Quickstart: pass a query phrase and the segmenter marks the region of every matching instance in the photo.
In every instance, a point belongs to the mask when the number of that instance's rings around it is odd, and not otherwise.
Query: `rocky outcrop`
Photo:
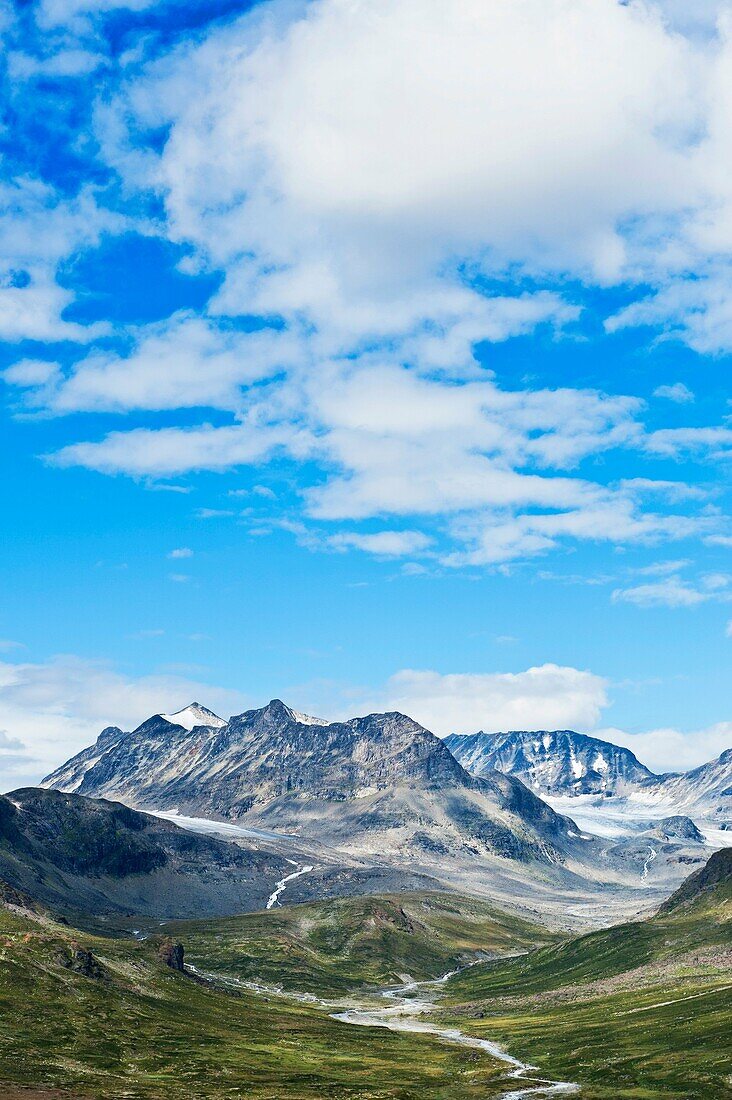
[[[160,946],[158,953],[161,962],[168,967],[176,971],[183,973],[185,972],[184,957],[184,946],[179,942],[174,942],[167,938]]]
[[[106,979],[108,975],[106,970],[92,952],[73,941],[62,951],[58,953],[57,960],[58,964],[65,969],[88,978],[99,980]]]

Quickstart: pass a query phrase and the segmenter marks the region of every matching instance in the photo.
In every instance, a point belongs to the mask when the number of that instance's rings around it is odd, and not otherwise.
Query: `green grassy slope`
[[[654,918],[644,922],[613,927],[568,942],[546,946],[517,959],[478,966],[453,978],[446,989],[451,1012],[467,1031],[503,1039],[518,1056],[539,1061],[544,1071],[582,1083],[584,1098],[651,1100],[665,1098],[717,1100],[732,1096],[732,888],[730,852],[716,854],[695,881],[689,880]]]
[[[417,893],[378,897],[336,899],[213,921],[177,922],[165,925],[165,930],[186,943],[189,960],[202,969],[289,988],[329,995],[369,985],[384,985],[399,981],[403,974],[419,980],[436,977],[474,958],[477,951],[504,954],[533,946],[551,937],[542,928],[500,911],[479,900],[448,894]]]
[[[114,1100],[229,1100],[243,1095],[253,1100],[321,1100],[326,1096],[344,1100],[476,1100],[500,1095],[505,1089],[504,1067],[485,1056],[437,1042],[430,1038],[355,1027],[330,1019],[326,1010],[199,983],[165,965],[160,956],[161,936],[152,936],[144,941],[90,935],[56,923],[44,915],[18,915],[0,907],[0,1096],[12,1094],[12,1086],[34,1086],[72,1090],[70,1096]],[[480,940],[479,927],[488,926],[484,916],[460,917],[450,907],[434,910],[434,927],[440,925],[441,951],[448,953],[449,936],[454,933],[453,950],[462,950]],[[358,942],[353,971],[366,975],[393,964],[366,958],[371,949],[398,957],[401,964],[402,947],[392,945],[388,929]],[[281,928],[293,919],[291,910],[264,915],[248,933],[253,946],[261,932],[260,950],[266,952],[272,924]],[[326,907],[313,907],[313,937],[319,950],[328,953]],[[196,950],[208,959],[213,953],[202,921],[187,929],[196,940]],[[493,922],[495,941],[510,942],[510,929]],[[215,922],[211,942],[221,944],[219,929],[240,923],[232,921]],[[324,984],[334,985],[337,963],[332,959]],[[391,912],[393,901],[373,902]],[[394,944],[401,944],[401,931],[394,933]],[[225,939],[224,951],[235,950]],[[444,966],[441,955],[435,973]]]

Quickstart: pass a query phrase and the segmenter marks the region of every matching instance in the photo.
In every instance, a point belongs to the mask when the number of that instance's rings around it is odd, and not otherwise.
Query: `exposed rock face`
[[[595,738],[569,731],[452,735],[444,740],[446,745],[467,770],[477,775],[488,773],[493,769],[515,776],[542,797],[597,795],[620,798],[639,794],[650,809],[686,811],[690,815],[716,820],[721,827],[732,826],[732,749],[727,750],[714,760],[686,773],[657,775],[641,764],[630,750]]]
[[[553,796],[588,794],[619,795],[657,781],[657,777],[638,760],[631,751],[601,740],[568,730],[559,731],[517,732],[488,734],[452,735],[444,740],[450,750],[467,770],[478,775],[494,770],[515,776],[538,794]]]
[[[233,717],[225,726],[183,728],[158,714],[127,735],[107,735],[43,781],[49,786],[122,799],[136,806],[237,821],[286,832],[298,832],[356,852],[450,852],[465,847],[514,860],[561,863],[570,825],[515,779],[494,773],[480,779],[468,774],[441,740],[402,713],[377,714],[329,724],[306,718],[274,699],[268,706]]]
[[[184,948],[181,943],[170,940],[166,940],[161,945],[158,952],[161,960],[164,964],[172,969],[182,973],[185,972],[184,959]]]
[[[0,798],[0,879],[16,890],[22,891],[57,909],[83,909],[92,913],[127,912],[168,917],[232,913],[263,907],[274,883],[291,869],[284,857],[265,850],[249,850],[238,845],[186,831],[169,822],[137,812],[121,804],[36,788],[24,788]]]
[[[94,979],[102,979],[107,977],[107,972],[91,951],[81,947],[78,943],[72,942],[67,950],[59,954],[57,958],[59,965],[75,973]]]
[[[699,843],[704,843],[704,836],[691,819],[682,815],[675,815],[647,825],[660,839],[670,839],[689,840]]]

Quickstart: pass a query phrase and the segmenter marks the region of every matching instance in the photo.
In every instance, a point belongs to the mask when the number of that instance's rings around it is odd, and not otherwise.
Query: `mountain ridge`
[[[561,864],[569,835],[579,835],[573,824],[552,810],[514,778],[496,773],[488,777],[471,776],[454,757],[445,743],[405,714],[392,712],[332,723],[308,720],[276,698],[267,705],[232,717],[226,725],[216,728],[196,726],[189,730],[156,714],[128,734],[109,726],[95,743],[43,780],[44,786],[95,796],[114,797],[143,809],[164,810],[214,819],[250,822],[285,833],[312,832],[327,843],[368,851],[378,834],[389,849],[405,854],[414,848],[434,854],[466,844],[509,859]]]
[[[0,880],[62,910],[85,910],[92,913],[123,913],[133,911],[154,916],[194,916],[263,908],[274,882],[292,869],[288,860],[277,852],[263,850],[261,845],[245,846],[189,832],[170,822],[137,811],[121,803],[41,788],[20,788],[0,798]]]
[[[456,757],[467,769],[475,774],[496,770],[515,775],[535,792],[552,795],[607,794],[612,795],[652,783],[659,778],[639,761],[632,751],[604,740],[570,730],[549,731],[513,731],[502,733],[453,734],[445,738],[445,742]]]
[[[569,730],[556,731],[514,731],[509,733],[450,735],[444,741],[467,770],[479,775],[485,770],[497,769],[517,777],[542,798],[564,800],[581,795],[592,795],[607,799],[636,799],[647,803],[650,811],[656,807],[668,816],[681,813],[698,815],[732,828],[732,748],[723,751],[720,756],[686,772],[655,773],[642,764],[630,749],[599,738]]]

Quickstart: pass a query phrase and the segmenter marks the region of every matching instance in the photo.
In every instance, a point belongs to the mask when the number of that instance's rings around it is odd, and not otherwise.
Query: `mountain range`
[[[528,731],[488,734],[481,732],[471,735],[451,735],[444,740],[450,750],[466,769],[476,774],[497,770],[516,776],[532,789],[543,794],[554,795],[602,794],[615,796],[652,783],[658,778],[637,759],[631,751],[604,741],[569,730],[554,731]]]
[[[664,808],[671,814],[681,811],[732,826],[732,749],[727,750],[714,760],[686,773],[656,774],[642,764],[630,750],[596,738],[569,730],[555,731],[522,731],[448,736],[444,743],[466,769],[476,775],[488,774],[495,769],[515,776],[542,798],[568,798],[584,795],[601,796],[606,799],[634,798],[637,803]]]
[[[480,778],[467,773],[441,740],[402,713],[375,714],[341,723],[325,723],[294,711],[277,699],[265,707],[234,716],[226,723],[196,703],[173,715],[154,715],[130,733],[114,727],[104,729],[96,743],[42,781],[46,787],[97,797],[115,798],[141,809],[176,812],[188,816],[237,822],[283,834],[304,834],[348,852],[408,855],[417,851],[440,857],[463,848],[506,859],[560,865],[578,832],[571,821],[557,814],[516,779],[496,772]]]
[[[396,711],[331,723],[294,711],[278,699],[225,720],[196,702],[178,712],[153,715],[132,731],[107,726],[95,742],[42,781],[44,787],[94,799],[113,799],[205,832],[257,836],[266,849],[316,869],[292,886],[289,898],[373,890],[379,875],[401,889],[410,875],[523,903],[530,912],[552,910],[566,920],[603,921],[605,903],[617,913],[632,914],[667,892],[706,857],[704,837],[692,820],[660,804],[626,834],[575,824],[571,797],[560,800],[571,816],[552,807],[536,779],[541,774],[549,789],[581,794],[566,778],[584,779],[593,792],[600,782],[605,803],[621,791],[654,789],[658,779],[626,750],[575,733],[504,735],[492,759],[482,751],[491,740],[487,735],[441,740],[409,717]],[[532,738],[528,748],[519,741]]]

